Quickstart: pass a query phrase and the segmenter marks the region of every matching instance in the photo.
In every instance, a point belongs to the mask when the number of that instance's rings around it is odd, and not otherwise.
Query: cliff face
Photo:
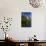
[[[22,16],[22,20],[21,21],[22,27],[31,27],[31,18],[28,16]]]

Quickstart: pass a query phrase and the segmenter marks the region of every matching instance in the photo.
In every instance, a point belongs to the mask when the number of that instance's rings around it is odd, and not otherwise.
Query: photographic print
[[[22,12],[21,15],[21,27],[31,27],[31,23],[32,19],[31,21],[32,13],[30,12]]]

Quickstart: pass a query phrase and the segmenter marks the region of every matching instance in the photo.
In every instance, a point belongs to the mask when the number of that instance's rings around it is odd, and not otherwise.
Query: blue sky
[[[21,15],[24,16],[32,16],[32,12],[22,12]]]

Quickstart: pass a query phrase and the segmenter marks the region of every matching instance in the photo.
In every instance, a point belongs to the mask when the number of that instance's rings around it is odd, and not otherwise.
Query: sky
[[[32,16],[32,13],[30,12],[22,12],[22,16]]]

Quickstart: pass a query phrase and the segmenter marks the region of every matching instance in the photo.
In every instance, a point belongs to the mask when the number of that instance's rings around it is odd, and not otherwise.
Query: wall
[[[45,25],[44,31],[45,29],[44,34],[44,39],[46,39],[46,14],[45,16],[45,22],[44,27]]]
[[[36,34],[38,39],[40,40],[44,40],[45,39],[44,34],[44,26],[45,22],[44,19],[44,15],[46,15],[45,11],[46,13],[46,10],[43,8],[37,8],[39,9],[35,8],[33,9],[29,4],[28,0],[0,0],[0,17],[6,16],[7,17],[13,17],[13,20],[12,25],[10,31],[8,31],[8,34],[10,34],[10,37],[13,37],[14,40],[16,37],[16,40],[26,40],[30,38],[28,37],[32,37],[35,33]],[[28,28],[22,28],[21,25],[21,12],[23,11],[28,11],[32,12],[32,27]],[[4,37],[0,36],[0,40],[1,39]],[[2,32],[1,30],[0,34],[3,35],[1,34]],[[11,36],[11,35],[12,35],[13,36]]]

